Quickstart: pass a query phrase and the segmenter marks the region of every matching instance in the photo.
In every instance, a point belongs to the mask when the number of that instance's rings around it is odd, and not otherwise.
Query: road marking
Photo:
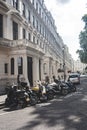
[[[68,98],[76,94],[69,94],[67,95],[63,98]]]
[[[5,115],[13,112],[3,112],[5,113],[1,113],[0,116]]]
[[[0,113],[0,117],[1,116],[8,114],[15,113],[16,111],[8,111],[10,112],[6,112]],[[17,111],[17,112],[18,112],[19,111]]]
[[[78,90],[83,90],[83,88],[78,88]]]
[[[82,92],[76,92],[69,94],[64,97],[64,98],[68,98],[75,95],[77,96],[78,95],[83,95]]]
[[[50,105],[52,103],[43,103],[39,104],[36,104],[36,107],[41,107]]]

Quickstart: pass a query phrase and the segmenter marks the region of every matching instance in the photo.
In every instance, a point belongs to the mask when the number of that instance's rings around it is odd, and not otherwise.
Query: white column
[[[57,69],[57,63],[58,62],[54,61],[54,74],[56,77],[57,78],[58,78]]]
[[[25,80],[28,84],[30,86],[29,80],[28,80],[27,67],[27,55],[24,55],[23,58],[23,75],[25,79]]]
[[[12,26],[13,26],[12,22],[14,21],[11,20],[11,16],[9,15],[7,19],[7,38],[12,40],[13,38],[13,31]],[[8,32],[9,32],[9,33],[8,34]]]
[[[18,62],[17,61],[18,57],[16,56],[14,60],[15,60],[15,69],[14,67],[15,71],[15,75],[17,76],[18,74]]]
[[[33,32],[31,32],[31,40],[33,43]]]
[[[42,62],[44,62],[42,58],[41,61],[41,81],[45,79],[44,78],[43,66],[44,63]]]
[[[4,16],[3,14],[3,34],[4,38],[11,39],[11,41],[13,37],[12,26],[12,22],[10,14],[9,16]]]
[[[51,83],[53,80],[52,67],[53,63],[51,59],[49,59],[49,78]]]
[[[23,4],[22,6],[22,2],[23,1],[19,0],[19,10],[22,16]]]
[[[33,59],[33,82],[37,81],[38,79],[39,81],[39,58],[35,57]]]
[[[19,37],[18,35],[19,39],[23,39],[23,30],[22,32],[23,29],[21,23],[19,26],[19,31],[18,29],[19,35],[18,33]]]
[[[6,38],[7,38],[7,26],[8,28],[7,23],[7,16],[3,15],[3,37]]]

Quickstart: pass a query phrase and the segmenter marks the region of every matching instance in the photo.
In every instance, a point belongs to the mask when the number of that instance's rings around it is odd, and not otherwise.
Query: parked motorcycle
[[[50,84],[49,84],[52,88],[55,94],[59,94],[66,95],[68,94],[68,90],[69,88],[67,84],[63,82],[59,81],[59,82],[54,83],[56,82],[54,82]]]
[[[33,94],[34,92],[37,96],[38,100],[38,102],[41,101],[39,102],[47,101],[47,98],[45,88],[41,86],[37,85],[37,86],[32,87]]]
[[[40,85],[42,84],[32,87],[32,91],[37,95],[38,101],[42,102],[53,99],[54,97],[54,93],[52,89],[47,85]]]
[[[32,105],[36,105],[38,103],[38,99],[36,94],[30,89],[27,87],[26,88],[26,93],[28,94],[30,101],[29,99],[29,104]]]
[[[74,85],[71,81],[67,81],[65,82],[69,87],[68,92],[75,92],[76,90],[76,88],[75,83]]]
[[[30,104],[31,105],[35,105],[37,102],[36,98],[32,91],[28,89],[29,90],[23,89],[16,89],[19,87],[15,85],[11,87],[10,87],[7,94],[7,98],[5,100],[5,105],[6,107],[15,108],[23,108]]]
[[[5,100],[5,106],[8,107],[12,105],[10,104],[15,104],[16,105],[17,104],[16,91],[17,86],[15,85],[13,86],[9,86],[11,87],[6,88],[7,98]]]
[[[33,93],[33,91],[28,87],[26,82],[20,82],[21,88],[24,89],[26,94],[28,94],[29,98],[29,104],[31,105],[35,105],[37,102],[37,97],[35,93]]]

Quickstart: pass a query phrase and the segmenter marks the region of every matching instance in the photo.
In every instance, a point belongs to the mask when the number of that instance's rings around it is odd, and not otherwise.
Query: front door
[[[39,79],[41,82],[41,60],[39,58]]]
[[[32,85],[33,87],[33,74],[32,65],[33,67],[32,57],[27,57],[27,67],[28,79],[31,87]]]

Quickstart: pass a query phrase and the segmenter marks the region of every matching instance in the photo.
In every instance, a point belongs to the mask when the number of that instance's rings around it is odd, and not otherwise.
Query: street
[[[11,111],[7,108],[0,109],[0,130],[46,130],[44,129],[49,130],[87,130],[87,79],[83,79],[85,78],[81,79],[81,83],[80,85],[76,85],[77,89],[77,91],[73,93],[69,93],[68,95],[64,96],[58,96],[56,97],[52,100],[48,102],[44,103],[37,104],[36,106],[30,106],[23,109]]]

